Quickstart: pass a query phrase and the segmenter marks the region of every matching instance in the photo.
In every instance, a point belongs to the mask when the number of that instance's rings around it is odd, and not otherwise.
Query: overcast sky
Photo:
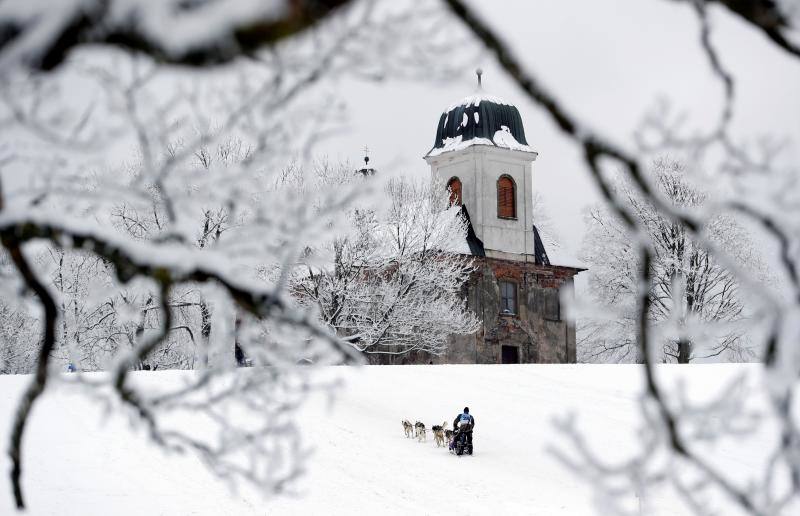
[[[662,0],[557,0],[547,1],[506,0],[472,3],[486,16],[521,57],[552,91],[557,92],[569,109],[622,144],[632,146],[632,133],[639,120],[661,95],[668,97],[674,106],[691,114],[690,123],[706,128],[718,119],[722,89],[711,73],[705,56],[699,49],[698,22],[690,6]],[[339,89],[349,108],[349,130],[318,145],[316,151],[333,159],[357,161],[368,144],[372,161],[382,174],[429,174],[429,169],[421,157],[433,146],[439,114],[451,103],[474,92],[476,80],[471,68],[483,67],[484,90],[516,105],[521,113],[528,143],[540,153],[534,167],[533,188],[542,194],[564,247],[557,257],[561,262],[574,262],[583,232],[582,211],[598,196],[574,146],[559,134],[544,113],[530,102],[488,59],[475,63],[459,78],[447,83],[417,83],[392,80],[381,83],[343,82]],[[720,8],[711,10],[714,43],[721,49],[722,62],[734,73],[738,94],[734,127],[736,136],[752,138],[768,133],[791,138],[795,146],[800,139],[800,65]]]

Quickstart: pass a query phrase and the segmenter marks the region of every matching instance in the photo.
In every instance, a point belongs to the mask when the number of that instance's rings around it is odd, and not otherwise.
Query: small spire
[[[369,149],[366,145],[363,149],[364,153],[364,167],[355,172],[360,173],[365,176],[370,176],[375,174],[375,169],[368,166],[370,161],[369,154]]]
[[[478,86],[480,89],[482,86],[482,77],[483,71],[481,68],[477,68],[475,72],[477,76]]]

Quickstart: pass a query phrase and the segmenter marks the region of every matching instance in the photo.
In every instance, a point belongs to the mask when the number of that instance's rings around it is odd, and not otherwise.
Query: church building
[[[551,264],[533,219],[534,163],[538,155],[527,142],[521,117],[516,107],[479,89],[478,93],[449,106],[440,116],[433,148],[424,156],[434,178],[451,188],[451,201],[462,206],[462,211],[469,224],[467,242],[477,268],[463,290],[468,306],[483,322],[480,331],[470,335],[451,336],[446,354],[436,356],[423,352],[378,358],[381,363],[406,364],[445,364],[576,363],[575,327],[565,319],[561,301],[563,295],[572,295],[573,276],[586,269]]]

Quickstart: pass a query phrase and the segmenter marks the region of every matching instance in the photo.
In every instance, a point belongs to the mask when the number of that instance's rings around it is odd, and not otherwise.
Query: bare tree
[[[40,344],[40,337],[36,319],[30,316],[26,307],[7,304],[7,300],[11,300],[17,297],[9,295],[0,298],[0,374],[24,374],[33,372]]]
[[[311,304],[319,310],[321,320],[354,348],[367,354],[402,354],[417,350],[435,354],[444,352],[449,335],[474,333],[480,322],[466,307],[460,291],[474,269],[466,245],[467,225],[457,206],[450,206],[447,188],[422,180],[392,179],[385,186],[385,208],[356,208],[349,214],[350,228],[344,233],[335,235],[324,245],[309,249],[306,262],[297,269],[294,287],[301,303]],[[374,179],[357,177],[366,182]]]
[[[648,316],[662,343],[661,353],[652,359],[661,362],[688,363],[693,360],[720,357],[724,360],[740,360],[754,357],[744,325],[748,319],[737,278],[696,238],[691,235],[684,226],[660,213],[627,182],[621,181],[615,188],[615,194],[627,204],[653,247],[654,257],[651,263],[650,312]],[[581,360],[589,362],[643,362],[636,338],[636,320],[639,266],[634,237],[619,219],[602,206],[590,208],[587,217],[587,228],[581,258],[590,265],[589,277],[590,293],[601,314],[599,318],[584,321],[579,344]],[[682,162],[659,158],[652,166],[653,180],[662,196],[676,207],[689,210],[701,209],[709,194],[692,185]],[[747,232],[731,216],[718,216],[706,221],[705,231],[713,242],[736,260],[739,267],[763,275],[764,267]],[[697,325],[710,328],[716,322],[720,329],[717,335],[708,333],[698,342],[690,328]]]
[[[2,313],[9,323],[19,315],[25,324],[14,329],[15,347],[2,359],[20,369],[33,351],[34,374],[14,414],[8,449],[12,464],[10,479],[17,507],[24,508],[22,442],[31,409],[45,389],[70,381],[111,408],[120,405],[145,426],[154,443],[169,449],[196,453],[213,472],[228,480],[252,481],[268,493],[287,488],[300,473],[306,454],[290,416],[309,391],[318,387],[307,379],[311,368],[293,367],[303,359],[319,364],[358,362],[362,358],[289,295],[286,275],[268,279],[258,274],[266,267],[288,270],[306,251],[301,243],[339,227],[340,215],[362,193],[346,186],[322,191],[313,213],[303,200],[270,187],[279,169],[294,156],[307,157],[312,144],[341,122],[336,99],[305,95],[322,79],[352,72],[360,78],[447,76],[451,68],[429,65],[440,55],[440,43],[424,38],[437,16],[415,24],[406,9],[377,8],[371,1],[336,10],[345,2],[232,2],[167,2],[151,8],[134,3],[64,3],[55,11],[18,1],[0,5],[0,174],[0,239],[10,272],[3,276],[3,290],[17,288],[18,303]],[[186,368],[207,359],[212,365],[180,384],[157,392],[130,381],[130,371],[152,364]],[[233,374],[235,344],[260,363],[271,364],[246,375]],[[76,354],[91,369],[106,368],[108,376],[57,375]],[[164,66],[164,62],[198,65],[227,62],[225,73],[201,74]],[[96,272],[108,284],[102,296],[89,296],[81,279]],[[176,423],[176,413],[203,418],[202,433]],[[227,420],[229,410],[254,414],[248,422]],[[32,322],[38,327],[33,346],[22,337]],[[114,46],[116,50],[83,47],[89,40]]]
[[[753,514],[775,514],[796,506],[800,497],[800,436],[796,413],[791,412],[798,383],[796,343],[800,308],[800,258],[797,254],[797,234],[787,214],[797,214],[795,169],[779,165],[774,146],[759,146],[748,149],[734,144],[729,129],[735,108],[736,82],[721,60],[720,51],[711,40],[710,7],[717,4],[725,7],[747,25],[771,40],[779,51],[798,59],[800,53],[796,35],[800,25],[797,11],[790,2],[734,1],[681,1],[693,7],[700,23],[699,48],[721,86],[723,105],[717,124],[709,131],[690,128],[662,116],[648,117],[643,124],[638,154],[616,143],[600,130],[593,130],[543,84],[541,76],[522,63],[500,32],[461,0],[444,0],[456,18],[475,35],[531,101],[542,108],[556,127],[580,149],[586,166],[608,206],[633,235],[640,273],[637,284],[636,340],[643,358],[646,392],[642,414],[645,424],[640,453],[619,464],[608,464],[588,447],[573,417],[560,422],[559,429],[569,439],[570,451],[554,450],[565,463],[592,483],[607,513],[631,514],[621,499],[636,492],[642,497],[648,486],[669,481],[694,513],[707,513],[707,491],[721,492],[743,511]],[[763,358],[771,418],[777,422],[776,446],[764,452],[765,468],[752,474],[746,489],[692,445],[730,435],[750,435],[764,418],[755,418],[745,403],[742,378],[726,388],[714,403],[698,406],[660,382],[654,374],[661,343],[650,319],[655,249],[631,207],[614,190],[612,170],[621,173],[659,213],[681,226],[731,272],[752,303],[753,318],[764,327]],[[678,207],[658,193],[658,186],[649,181],[643,161],[648,155],[677,149],[696,157],[720,155],[717,180],[730,183],[733,194],[692,213]],[[786,280],[788,295],[777,294],[737,267],[735,261],[707,236],[707,219],[727,213],[745,218],[779,249],[779,275]],[[697,431],[713,416],[724,422],[714,435]],[[770,179],[755,190],[747,187],[748,182],[766,176]],[[670,460],[658,462],[662,450]],[[687,469],[694,480],[687,484]]]
[[[797,39],[798,13],[789,1],[735,0],[675,0],[693,8],[699,21],[699,47],[721,87],[722,106],[718,122],[711,130],[694,131],[659,118],[647,122],[648,137],[636,152],[614,142],[602,130],[593,130],[554,93],[543,87],[543,77],[523,64],[501,34],[462,0],[444,0],[462,30],[474,36],[520,88],[580,150],[586,166],[611,209],[635,237],[640,274],[636,308],[637,340],[644,363],[646,397],[643,406],[643,452],[620,465],[609,466],[587,448],[572,420],[560,425],[575,452],[563,459],[591,481],[605,501],[658,482],[671,481],[692,510],[704,512],[703,493],[716,490],[751,514],[774,514],[796,505],[800,496],[800,435],[794,403],[798,386],[797,334],[800,317],[800,262],[795,221],[798,217],[796,168],[778,166],[773,148],[748,149],[734,144],[730,132],[737,86],[712,38],[711,14],[728,13],[769,40],[778,51],[796,60],[800,55]],[[608,170],[620,171],[657,211],[680,225],[732,272],[753,303],[753,317],[764,325],[764,359],[769,415],[778,428],[774,447],[764,450],[765,465],[745,488],[712,463],[694,444],[730,434],[746,435],[754,429],[752,413],[745,409],[740,383],[732,386],[714,403],[697,407],[666,387],[655,375],[654,352],[660,342],[650,323],[653,247],[629,206],[616,195]],[[63,66],[65,56],[87,43],[118,44],[167,61],[201,63],[226,61],[291,35],[328,15],[329,9],[310,15],[305,2],[278,1],[264,8],[262,3],[248,2],[249,9],[236,10],[243,17],[211,16],[199,42],[176,19],[186,13],[189,26],[203,14],[225,12],[226,2],[167,2],[165,11],[139,12],[134,8],[113,10],[117,2],[98,2],[97,12],[85,11],[83,2],[69,2],[64,10],[56,10],[43,3],[29,7],[21,0],[0,6],[0,64],[5,98],[16,101],[0,118],[4,123],[20,123],[48,142],[72,134],[73,148],[89,147],[98,140],[86,136],[82,111],[69,118],[45,109],[29,95],[42,99],[41,82],[20,74],[21,67],[48,68]],[[122,282],[139,275],[154,280],[160,304],[175,283],[215,280],[242,309],[255,316],[306,327],[317,336],[315,325],[288,308],[286,298],[233,281],[219,260],[197,259],[195,253],[165,253],[167,242],[139,245],[41,212],[42,188],[22,200],[0,197],[0,235],[17,275],[39,299],[44,322],[42,345],[34,381],[20,405],[10,445],[17,499],[22,506],[19,484],[20,441],[30,407],[47,384],[47,360],[56,336],[57,303],[32,268],[22,248],[32,240],[47,240],[61,247],[87,247],[107,260]],[[671,204],[647,178],[645,162],[650,152],[678,148],[694,155],[722,155],[719,170],[734,192],[750,192],[717,200],[697,212],[688,212]],[[747,218],[778,250],[778,271],[789,295],[779,295],[758,284],[706,235],[707,220],[724,212]],[[121,360],[112,381],[116,394],[155,428],[150,410],[159,404],[140,404],[140,394],[125,384],[126,371],[135,359],[163,338],[163,332],[142,341],[133,355]],[[147,167],[147,171],[160,186],[173,176],[173,167]],[[136,128],[172,119],[157,113],[145,118],[135,115]],[[725,424],[713,436],[699,430],[713,417]],[[748,180],[768,175],[770,179],[757,190],[745,188]],[[388,25],[386,34],[398,35],[414,25]],[[228,121],[239,122],[252,105],[246,102]],[[256,37],[241,42],[242,27],[256,27]],[[692,484],[674,472],[690,470]],[[382,53],[404,45],[395,44],[379,47]],[[278,66],[266,52],[257,56]],[[307,74],[305,85],[323,72]],[[654,464],[652,458],[664,455],[670,459]],[[148,149],[146,138],[139,138],[141,149]],[[615,512],[624,512],[624,507],[611,504]],[[52,183],[47,193],[64,186]],[[138,75],[132,84],[141,84],[144,76]],[[167,324],[170,311],[162,305]],[[380,34],[373,24],[370,35]],[[121,96],[123,106],[131,97]],[[177,183],[186,179],[175,173]],[[384,62],[394,62],[384,53]]]

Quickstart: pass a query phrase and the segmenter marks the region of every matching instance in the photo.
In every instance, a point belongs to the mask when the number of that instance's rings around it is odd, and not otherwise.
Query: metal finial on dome
[[[365,176],[372,176],[376,172],[374,168],[369,167],[369,163],[370,159],[368,153],[369,153],[369,149],[366,145],[363,150],[365,154],[363,160],[364,158],[364,167],[355,172],[360,173]]]
[[[483,86],[482,85],[482,77],[483,71],[481,68],[477,68],[475,72],[477,76],[478,84],[479,87]]]

